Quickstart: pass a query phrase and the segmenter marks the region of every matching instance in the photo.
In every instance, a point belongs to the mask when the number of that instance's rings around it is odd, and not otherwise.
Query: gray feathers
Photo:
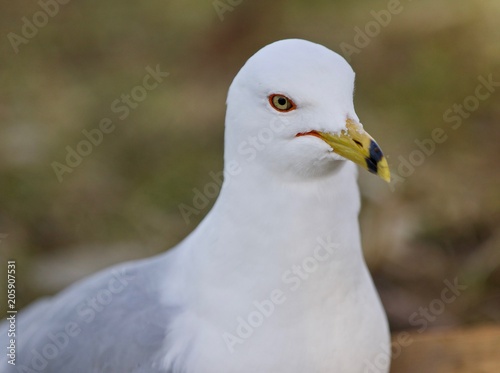
[[[163,278],[161,271],[165,271],[165,258],[156,258],[131,264],[126,264],[106,270],[70,287],[52,299],[39,301],[18,315],[17,323],[17,354],[15,367],[2,360],[2,367],[9,367],[9,372],[83,373],[168,372],[157,365],[159,360],[158,353],[165,340],[169,316],[173,311],[160,303],[160,292],[158,280]],[[2,324],[0,330],[2,339],[6,337],[6,325]]]

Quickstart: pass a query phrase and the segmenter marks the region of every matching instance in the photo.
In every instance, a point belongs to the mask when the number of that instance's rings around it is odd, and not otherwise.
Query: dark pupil
[[[285,98],[281,97],[279,98],[278,99],[278,104],[282,106],[285,106],[287,102]]]

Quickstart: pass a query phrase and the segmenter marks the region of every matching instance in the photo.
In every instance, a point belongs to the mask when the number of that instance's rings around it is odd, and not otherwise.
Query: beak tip
[[[380,160],[377,174],[378,176],[388,183],[392,182],[391,181],[391,176],[389,167],[387,161],[385,157],[381,157],[383,158]]]

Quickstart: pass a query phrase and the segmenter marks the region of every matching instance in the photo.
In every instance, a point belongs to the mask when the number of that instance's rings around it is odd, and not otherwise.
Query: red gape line
[[[304,136],[309,136],[307,135],[314,136],[320,138],[321,138],[320,134],[317,131],[313,130],[308,132],[303,133],[299,133],[295,136],[297,137]]]

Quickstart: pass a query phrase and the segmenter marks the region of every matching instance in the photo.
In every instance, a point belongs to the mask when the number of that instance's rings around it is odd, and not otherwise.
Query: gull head
[[[353,97],[355,73],[343,57],[323,46],[305,40],[289,39],[267,45],[250,58],[237,74],[230,87],[227,100],[225,158],[226,162],[235,162],[263,167],[273,172],[296,178],[327,176],[338,171],[347,161],[351,161],[387,181],[391,179],[386,159],[377,143],[363,128],[354,110]]]

